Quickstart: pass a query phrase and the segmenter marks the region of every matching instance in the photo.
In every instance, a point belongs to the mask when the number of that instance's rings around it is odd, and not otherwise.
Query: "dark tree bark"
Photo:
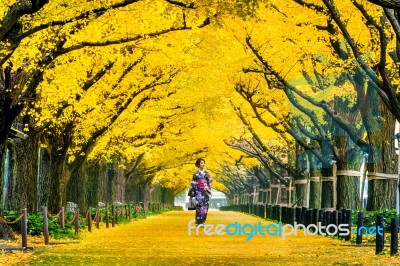
[[[397,10],[400,10],[400,0],[367,0],[372,3],[380,6]]]
[[[87,178],[87,184],[86,186],[87,190],[85,194],[86,194],[86,204],[91,207],[96,207],[99,201],[99,197],[100,173],[101,167],[100,169],[100,164],[97,160],[96,162],[92,162],[88,163],[86,167],[87,171],[86,170]]]
[[[321,197],[321,209],[328,209],[335,208],[334,203],[334,187],[333,174],[332,167],[323,167],[321,170],[322,179],[322,183],[321,190],[322,188]]]
[[[174,195],[173,191],[167,188],[163,188],[162,186],[161,191],[161,202],[163,203],[170,204],[172,207],[174,204],[174,199],[175,195]]]
[[[114,190],[115,192],[114,186],[115,182],[116,172],[114,168],[114,164],[112,163],[110,164],[108,164],[107,171],[107,177],[106,196],[106,202],[109,203],[113,203],[114,199]]]
[[[310,166],[310,191],[309,204],[309,208],[313,208],[319,209],[320,201],[320,180],[321,170],[317,160],[313,154],[309,153],[308,155],[308,159]]]
[[[333,124],[332,134],[333,134],[332,140],[337,150],[337,171],[338,169],[337,178],[337,205],[336,207],[338,210],[343,208],[348,209],[357,209],[360,196],[360,187],[359,183],[360,175],[346,174],[350,171],[358,172],[360,168],[360,163],[357,158],[361,157],[357,145],[343,129],[338,122],[334,121]],[[334,104],[337,111],[347,117],[348,121],[354,123],[356,122],[357,112],[352,112],[347,101],[336,97]],[[339,174],[341,170],[343,174]]]
[[[367,210],[371,210],[392,209],[396,208],[397,178],[397,165],[395,160],[397,156],[395,155],[393,142],[391,141],[391,137],[394,133],[395,119],[393,115],[389,111],[381,102],[380,109],[382,125],[380,130],[369,132],[368,137],[372,146],[367,166],[369,178],[368,185],[368,191]],[[379,178],[380,173],[387,174],[392,174],[393,178],[376,179],[377,176]]]
[[[13,189],[12,194],[13,199],[11,205],[13,210],[18,210],[26,207],[28,212],[37,212],[37,185],[38,163],[38,141],[36,137],[28,136],[30,137],[24,140],[18,139],[13,140],[14,143],[13,148],[14,165],[13,174]]]
[[[301,198],[301,199],[297,204],[297,206],[308,206],[309,201],[308,203],[307,201],[308,197],[307,192],[308,191],[307,184],[306,176],[303,174],[303,175],[295,177],[294,178],[294,182],[296,189],[296,196],[297,200]],[[296,149],[296,168],[301,170],[305,174],[307,167],[307,160],[308,160],[307,156],[301,156],[302,152],[304,151],[302,147],[297,144],[295,145]]]
[[[85,200],[86,196],[85,194],[86,190],[86,185],[87,183],[85,169],[85,165],[83,164],[82,166],[72,171],[66,187],[66,199],[68,203],[70,201],[76,203],[80,208],[85,209],[88,207]]]
[[[7,172],[5,176],[5,180],[7,180],[6,184],[6,195],[4,195],[5,198],[4,207],[5,210],[13,210],[12,202],[13,196],[12,194],[13,190],[13,182],[14,178],[13,177],[13,173],[12,169],[14,169],[14,160],[15,156],[12,156],[13,149],[10,141],[7,146],[7,151],[5,157],[6,157],[4,162],[5,163],[5,168],[7,168]],[[1,199],[3,199],[3,196],[2,197]],[[3,206],[3,204],[0,205]]]
[[[41,148],[40,149],[39,169],[38,178],[38,209],[42,206],[49,206],[49,192],[51,173],[51,159],[47,149]]]
[[[59,211],[60,207],[66,205],[65,192],[65,183],[69,175],[66,165],[66,154],[60,154],[57,150],[51,149],[50,167],[51,171],[50,178],[50,186],[47,188],[48,190],[47,194],[49,195],[48,202],[48,208],[49,212],[55,213]]]

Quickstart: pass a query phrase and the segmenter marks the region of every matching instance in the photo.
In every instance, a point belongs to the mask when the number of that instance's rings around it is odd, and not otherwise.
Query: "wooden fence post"
[[[43,225],[43,233],[45,245],[48,245],[49,243],[49,237],[48,220],[47,207],[44,207],[43,205],[42,209]]]
[[[119,217],[119,211],[118,206],[115,206],[115,224],[119,224],[119,219],[120,215]]]
[[[21,226],[22,244],[22,248],[25,249],[27,248],[27,213],[26,208],[25,208],[21,210],[21,214],[23,215],[21,221]]]
[[[109,228],[109,207],[107,203],[106,206],[105,212],[106,218],[106,228]]]
[[[64,207],[61,208],[60,217],[60,226],[61,228],[65,228],[65,211]]]
[[[115,206],[113,203],[112,208],[112,227],[115,227]]]
[[[78,235],[79,229],[79,209],[77,206],[75,209],[75,224],[74,222],[75,228],[75,235]]]
[[[128,203],[128,216],[130,218],[128,218],[130,222],[131,218],[131,204]]]
[[[99,206],[97,206],[96,209],[96,222],[95,220],[96,224],[96,228],[99,229],[100,214]]]
[[[89,207],[87,212],[86,221],[87,219],[88,232],[91,232],[92,221],[91,212],[91,208]]]

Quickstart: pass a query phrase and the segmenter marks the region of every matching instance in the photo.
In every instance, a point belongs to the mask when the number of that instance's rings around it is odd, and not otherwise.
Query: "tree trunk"
[[[99,181],[100,173],[101,175],[100,170],[101,170],[99,164],[101,164],[98,161],[94,162],[88,163],[87,168],[87,182],[86,189],[87,187],[86,197],[86,202],[88,206],[92,207],[96,207],[99,201],[99,187],[100,183]]]
[[[370,211],[385,209],[394,209],[396,204],[396,196],[397,180],[368,180],[368,191],[367,210]]]
[[[113,203],[114,201],[114,181],[116,176],[116,172],[114,169],[114,164],[112,163],[110,164],[108,164],[107,177],[107,186],[106,197],[106,201],[109,203]]]
[[[3,212],[4,201],[3,198],[4,197],[3,193],[4,181],[5,165],[6,151],[6,144],[4,140],[4,143],[0,142],[0,214],[4,213]]]
[[[63,199],[64,199],[65,188],[64,184],[68,174],[69,174],[66,169],[65,160],[65,154],[59,154],[52,149],[50,162],[51,162],[50,186],[48,188],[48,193],[49,197],[48,201],[48,208],[49,212],[54,212],[52,213],[58,212],[61,206],[64,206],[65,203]]]
[[[301,198],[301,200],[297,202],[297,206],[301,207],[302,206],[307,206],[307,184],[295,184],[296,190],[296,196],[297,200]],[[306,179],[302,179],[301,181],[306,181]],[[295,182],[298,181],[300,181],[301,180],[295,180]]]
[[[79,207],[80,209],[84,210],[88,207],[85,201],[86,181],[85,169],[85,165],[82,166],[72,171],[66,187],[66,200],[69,201],[76,203]]]
[[[357,209],[358,203],[360,197],[359,188],[360,190],[359,181],[359,177],[357,176],[350,176],[345,175],[338,177],[337,186],[338,195],[337,200],[337,209],[339,210],[343,208],[346,209]]]
[[[301,200],[297,202],[297,206],[308,206],[308,195],[307,195],[309,192],[307,186],[307,181],[306,176],[308,168],[308,161],[309,159],[304,150],[299,144],[296,144],[295,147],[296,161],[295,159],[296,165],[296,169],[303,173],[305,173],[300,176],[295,176],[294,179],[293,184],[296,188],[296,200],[299,200],[301,197]]]
[[[116,197],[117,201],[121,202],[125,202],[125,181],[125,172],[123,168],[119,167],[117,169],[117,187],[116,189],[117,193]]]
[[[26,207],[28,212],[36,212],[37,208],[37,185],[38,163],[38,142],[36,138],[30,136],[26,140],[16,139],[13,140],[14,144],[13,147],[14,167],[13,171],[14,175],[12,196],[13,195],[12,205],[13,209],[18,210]]]
[[[321,172],[319,167],[318,169],[318,164],[316,160],[315,156],[310,153],[308,154],[308,159],[310,163],[310,191],[309,204],[309,208],[315,209],[319,209],[320,201],[319,197],[320,191],[320,178]]]
[[[125,189],[126,201],[135,203],[136,204],[140,201],[138,196],[139,192],[138,193],[139,188],[138,184],[133,181],[132,179],[127,179]]]
[[[141,187],[142,197],[143,206],[148,206],[149,200],[149,185],[146,183],[142,183]]]
[[[353,144],[347,136],[338,136],[334,138],[340,152],[339,157],[337,163],[337,204],[336,208],[339,210],[343,208],[346,209],[357,209],[359,201],[360,195],[360,178],[361,176],[359,172],[360,164],[352,158],[350,153],[354,148]]]
[[[161,202],[164,203],[169,204],[173,206],[174,205],[174,201],[175,195],[174,196],[173,191],[167,188],[163,188],[162,186],[161,191]]]
[[[42,206],[49,206],[49,190],[50,186],[51,170],[51,159],[48,150],[44,149],[45,148],[40,148],[39,170],[38,179],[38,209]]]
[[[334,189],[333,172],[332,167],[328,168],[323,168],[321,169],[322,179],[322,188],[321,197],[321,209],[334,208],[335,208],[334,203]]]
[[[14,181],[13,175],[13,171],[10,170],[14,169],[14,160],[12,154],[13,150],[11,144],[6,146],[8,146],[8,147],[6,151],[5,168],[4,174],[5,178],[5,184],[4,184],[6,189],[4,191],[5,195],[4,196],[4,209],[7,210],[14,210],[12,204],[13,195],[12,197],[13,187],[13,179]]]
[[[382,121],[381,129],[368,132],[368,138],[372,147],[367,166],[368,172],[368,191],[367,210],[371,210],[392,209],[396,208],[397,178],[397,165],[395,160],[397,156],[395,154],[393,142],[391,138],[394,132],[395,122],[395,118],[382,103],[380,105],[381,119],[377,122]],[[393,178],[389,178],[381,174],[391,174]]]
[[[152,201],[157,202],[161,202],[161,195],[162,191],[160,186],[158,185],[154,187],[152,194]]]
[[[339,210],[343,208],[348,209],[357,209],[360,195],[360,176],[358,172],[360,168],[360,161],[361,155],[357,145],[343,129],[340,123],[332,120],[332,142],[336,149],[337,161],[337,204],[336,208]],[[352,105],[345,99],[336,97],[334,102],[335,106],[335,111],[346,117],[348,124],[355,124],[359,119],[359,113],[349,108]]]
[[[108,201],[106,199],[107,189],[107,180],[108,176],[107,165],[103,161],[99,161],[98,163],[99,173],[99,185],[98,196],[98,200],[104,203]]]

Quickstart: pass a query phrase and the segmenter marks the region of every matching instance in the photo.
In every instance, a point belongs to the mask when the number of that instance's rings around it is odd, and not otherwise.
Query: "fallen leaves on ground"
[[[251,265],[394,265],[400,265],[400,256],[380,255],[375,255],[375,246],[362,247],[345,246],[346,242],[329,237],[317,236],[304,236],[301,232],[296,236],[289,236],[284,239],[277,237],[256,235],[250,240],[246,240],[244,236],[207,236],[200,229],[198,237],[193,229],[192,236],[188,236],[188,222],[194,218],[194,212],[182,211],[172,211],[123,225],[107,228],[103,226],[99,229],[93,228],[91,233],[85,232],[81,233],[80,240],[69,240],[51,241],[51,245],[45,246],[39,243],[28,244],[35,247],[34,253],[20,256],[15,265],[140,265]],[[253,216],[234,212],[228,212],[210,211],[207,221],[211,225],[223,224],[227,225],[236,222],[243,224],[255,224],[259,222],[265,226],[270,222]]]

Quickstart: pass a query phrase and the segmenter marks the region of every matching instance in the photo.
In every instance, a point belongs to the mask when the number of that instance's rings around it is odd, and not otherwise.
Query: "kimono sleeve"
[[[194,197],[195,195],[195,186],[194,188],[196,181],[195,183],[196,179],[196,177],[197,176],[193,175],[190,185],[188,193],[188,196],[190,196]]]

